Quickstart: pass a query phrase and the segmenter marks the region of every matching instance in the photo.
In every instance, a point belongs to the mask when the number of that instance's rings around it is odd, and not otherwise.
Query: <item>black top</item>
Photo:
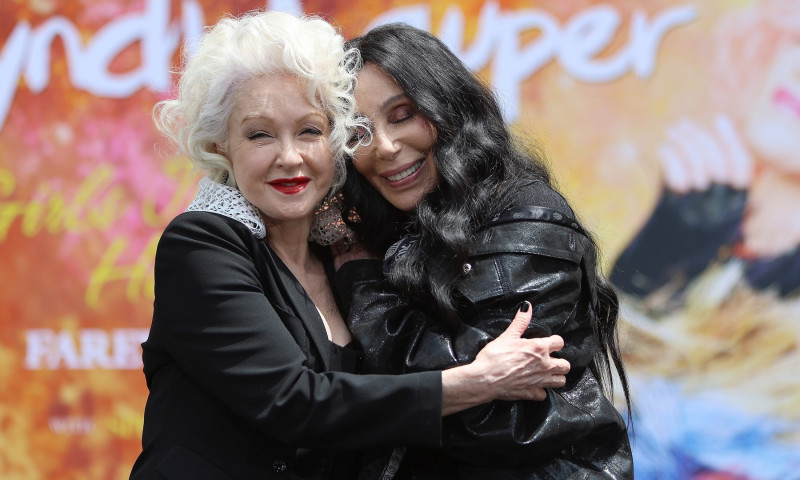
[[[362,461],[360,451],[308,449],[298,449],[295,456],[295,475],[300,478],[355,479]],[[329,371],[336,372],[358,373],[360,361],[360,352],[353,342],[344,347],[330,341],[329,360]]]
[[[161,237],[156,254],[154,315],[148,338],[142,346],[145,378],[150,391],[145,409],[142,450],[130,478],[231,479],[291,478],[297,472],[307,470],[304,456],[296,457],[297,448],[357,449],[378,444],[408,443],[431,446],[439,446],[441,426],[441,373],[431,372],[401,376],[376,376],[358,375],[335,370],[351,370],[353,361],[349,350],[331,346],[316,307],[295,277],[271,249],[239,221],[210,212],[185,212],[174,219]],[[299,478],[331,478],[328,470]]]

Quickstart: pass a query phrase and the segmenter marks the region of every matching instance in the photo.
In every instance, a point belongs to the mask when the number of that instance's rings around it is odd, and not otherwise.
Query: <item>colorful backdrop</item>
[[[376,24],[400,19],[434,32],[498,91],[508,121],[519,136],[544,148],[558,183],[601,244],[604,268],[623,298],[622,341],[633,386],[635,463],[638,479],[800,479],[800,390],[798,386],[800,310],[800,44],[800,1],[607,0],[378,2],[277,0],[266,3],[270,9],[316,13],[339,25],[348,38]],[[170,92],[181,48],[192,49],[192,39],[221,16],[263,6],[263,2],[208,0],[66,1],[44,0],[1,0],[0,5],[0,479],[123,479],[138,453],[146,394],[139,344],[145,339],[152,311],[152,266],[155,244],[164,225],[190,202],[197,178],[184,158],[176,158],[151,125],[150,108]]]

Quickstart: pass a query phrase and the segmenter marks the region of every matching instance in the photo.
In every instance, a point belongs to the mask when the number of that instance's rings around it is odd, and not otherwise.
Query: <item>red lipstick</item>
[[[283,194],[291,195],[296,194],[305,189],[310,179],[307,177],[300,176],[292,178],[280,178],[268,182],[268,184]]]

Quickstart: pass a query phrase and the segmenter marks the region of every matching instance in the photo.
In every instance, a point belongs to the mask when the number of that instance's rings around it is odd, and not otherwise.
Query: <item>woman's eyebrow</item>
[[[400,93],[391,97],[384,101],[381,105],[381,110],[385,110],[388,106],[397,100],[401,98],[406,97],[406,93]]]

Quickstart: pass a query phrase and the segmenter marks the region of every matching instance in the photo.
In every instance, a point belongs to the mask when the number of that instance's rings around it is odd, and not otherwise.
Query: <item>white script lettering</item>
[[[51,47],[57,37],[63,41],[68,65],[68,75],[72,85],[98,96],[124,99],[144,87],[158,92],[169,89],[171,61],[178,46],[181,30],[189,42],[190,49],[202,31],[204,20],[202,11],[195,1],[182,2],[182,28],[169,24],[170,0],[149,0],[143,12],[124,15],[110,22],[84,45],[80,31],[68,20],[59,16],[52,17],[34,30],[27,21],[19,21],[0,54],[0,129],[4,125],[23,68],[24,78],[31,92],[40,93],[50,83]],[[134,70],[122,73],[111,73],[109,66],[118,54],[136,42],[140,43],[141,64]]]
[[[436,35],[471,69],[478,70],[488,65],[494,51],[490,80],[502,100],[506,120],[513,121],[519,114],[520,84],[553,59],[572,77],[588,83],[600,83],[616,80],[631,71],[640,78],[648,78],[654,71],[658,50],[665,35],[672,29],[690,23],[698,16],[694,6],[676,6],[659,13],[651,21],[642,10],[635,10],[630,23],[627,43],[608,58],[598,58],[599,54],[608,48],[619,30],[622,19],[620,13],[611,5],[601,5],[578,12],[562,26],[555,17],[542,10],[527,9],[501,12],[496,2],[486,2],[481,10],[477,32],[471,48],[465,49],[462,44],[464,36],[464,15],[460,9],[451,7],[446,11]],[[370,26],[400,21],[431,31],[431,9],[429,5],[416,5],[393,9],[376,18]],[[521,34],[536,30],[538,35],[526,45],[521,45]]]
[[[622,22],[620,12],[608,4],[591,7],[577,13],[563,25],[552,15],[543,10],[529,9],[502,11],[496,1],[485,2],[480,12],[476,36],[469,48],[464,45],[464,14],[458,6],[449,6],[436,33],[472,70],[480,70],[491,62],[491,80],[503,102],[505,119],[514,121],[519,114],[520,84],[553,59],[572,77],[588,83],[609,82],[631,72],[640,78],[648,78],[654,70],[659,47],[669,31],[694,20],[698,14],[693,6],[673,6],[650,18],[640,9],[635,10],[630,21],[627,43],[608,58],[597,58],[610,45]],[[169,23],[170,0],[146,0],[144,12],[130,14],[114,19],[85,44],[76,27],[63,17],[53,17],[34,30],[25,19],[17,24],[0,52],[0,130],[4,124],[22,72],[29,88],[36,94],[46,88],[50,80],[50,50],[56,37],[61,38],[65,46],[69,78],[73,85],[100,97],[125,98],[141,88],[162,91],[168,90],[170,63],[183,33],[190,53],[204,26],[203,11],[195,0],[182,1],[181,27]],[[397,21],[401,21],[431,31],[431,7],[427,3],[391,9],[375,18],[370,26]],[[139,41],[141,65],[131,72],[111,73],[109,66],[117,54]],[[272,0],[267,8],[295,13],[302,12],[302,3],[296,0]],[[536,38],[525,45],[520,44],[522,33],[538,30]]]

